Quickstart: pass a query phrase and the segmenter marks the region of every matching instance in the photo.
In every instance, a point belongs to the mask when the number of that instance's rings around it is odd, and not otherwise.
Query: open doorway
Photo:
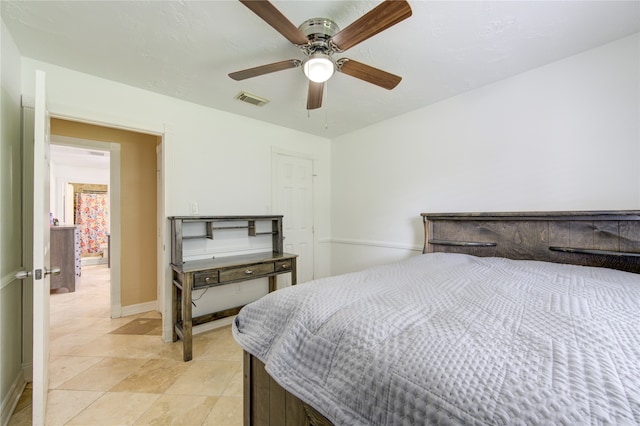
[[[51,244],[51,262],[62,269],[61,275],[51,277],[50,328],[56,328],[54,306],[60,306],[64,299],[64,306],[72,307],[71,312],[79,313],[82,307],[98,303],[108,308],[101,315],[108,319],[111,310],[109,261],[110,219],[110,151],[106,149],[109,144],[104,144],[104,149],[87,140],[62,138],[53,135],[50,151],[50,208],[52,225],[50,238]]]
[[[156,150],[162,139],[160,136],[57,118],[51,118],[51,139],[53,144],[84,149],[91,152],[93,162],[98,158],[97,152],[109,152],[110,173],[107,188],[109,214],[108,221],[108,240],[106,244],[99,242],[93,250],[96,254],[94,262],[103,262],[105,257],[110,266],[111,288],[111,317],[116,318],[158,309],[157,293],[158,281],[158,247],[157,154]],[[98,182],[80,182],[67,182],[87,185]],[[90,264],[89,259],[84,259],[83,264]],[[65,186],[66,193],[72,191]],[[84,188],[91,192],[92,188]],[[65,212],[73,208],[67,207]]]
[[[50,194],[51,217],[54,226],[75,227],[76,241],[75,254],[79,261],[77,276],[80,276],[82,266],[95,265],[109,265],[110,210],[110,152],[96,147],[82,147],[78,145],[88,145],[88,141],[80,139],[75,140],[77,146],[57,145],[59,137],[53,136],[50,154],[51,167]],[[66,138],[62,143],[70,141]]]

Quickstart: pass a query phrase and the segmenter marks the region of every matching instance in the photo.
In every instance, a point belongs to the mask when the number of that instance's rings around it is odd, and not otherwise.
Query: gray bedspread
[[[265,363],[267,371],[282,387],[307,402],[337,425],[502,424],[640,424],[640,275],[600,268],[439,253],[416,256],[407,260],[350,274],[322,279],[276,291],[243,308],[233,326],[234,336],[242,347]]]

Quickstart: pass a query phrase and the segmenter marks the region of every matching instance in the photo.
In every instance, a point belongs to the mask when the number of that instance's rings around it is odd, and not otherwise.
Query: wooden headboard
[[[422,213],[425,230],[424,253],[441,252],[464,253],[479,256],[490,256],[604,267],[632,272],[640,274],[640,211],[577,211],[555,212],[489,213]]]

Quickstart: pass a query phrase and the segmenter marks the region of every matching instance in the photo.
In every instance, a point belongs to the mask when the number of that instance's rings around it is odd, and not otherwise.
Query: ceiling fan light
[[[312,81],[318,83],[322,83],[328,80],[333,75],[335,68],[333,61],[329,57],[328,55],[321,53],[314,53],[305,62],[303,68],[305,75]]]

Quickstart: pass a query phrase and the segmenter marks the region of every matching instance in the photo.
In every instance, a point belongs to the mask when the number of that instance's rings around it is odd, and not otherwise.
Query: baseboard
[[[2,402],[1,408],[0,423],[3,426],[8,425],[10,419],[23,391],[24,391],[26,384],[22,371],[20,371],[9,390],[6,397]]]
[[[157,305],[158,305],[156,300],[152,301],[139,304],[124,306],[121,307],[121,316],[124,317],[157,310]]]
[[[192,328],[192,334],[194,335],[202,333],[219,328],[230,325],[234,320],[236,316],[233,316],[224,318],[214,321],[198,325]]]
[[[192,334],[195,335],[230,325],[232,323],[236,316],[224,318],[218,320],[198,325],[192,328]],[[172,343],[173,329],[171,325],[168,329],[163,329],[163,341],[166,343]]]

